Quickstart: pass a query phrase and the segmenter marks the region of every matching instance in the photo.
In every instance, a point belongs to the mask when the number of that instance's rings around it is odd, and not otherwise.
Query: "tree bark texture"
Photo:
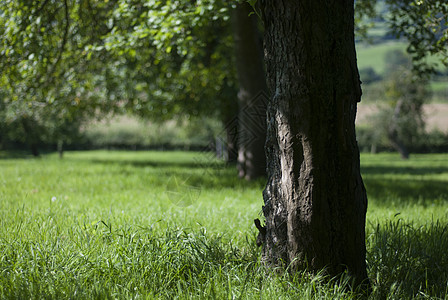
[[[263,232],[263,259],[267,264],[287,266],[292,270],[305,269],[316,272],[324,268],[329,275],[337,275],[347,270],[356,278],[356,284],[367,282],[365,234],[365,221],[367,205],[366,193],[360,173],[359,153],[355,133],[355,120],[357,105],[361,97],[361,92],[354,41],[354,1],[345,0],[335,1],[313,0],[296,1],[288,0],[259,0],[265,28],[265,57],[267,65],[268,86],[273,95],[268,104],[268,127],[266,147],[268,182],[263,194],[265,203],[263,209],[266,222]]]
[[[234,21],[234,34],[237,71],[239,86],[239,91],[238,95],[239,103],[238,128],[238,164],[239,176],[249,180],[266,175],[266,158],[264,150],[264,146],[266,138],[266,107],[268,99],[266,79],[265,73],[261,37],[257,25],[258,20],[256,15],[249,16],[253,10],[248,3],[241,3],[235,8],[233,17]]]

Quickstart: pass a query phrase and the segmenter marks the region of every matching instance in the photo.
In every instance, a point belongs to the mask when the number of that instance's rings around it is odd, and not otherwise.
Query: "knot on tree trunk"
[[[256,243],[259,248],[263,243],[265,239],[266,233],[266,227],[261,225],[261,223],[259,219],[255,219],[254,222],[255,225],[259,232],[259,233],[257,237]]]

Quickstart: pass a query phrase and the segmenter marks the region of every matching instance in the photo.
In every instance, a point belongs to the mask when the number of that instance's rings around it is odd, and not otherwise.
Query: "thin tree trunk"
[[[60,160],[61,158],[62,160],[64,151],[63,148],[63,141],[62,139],[58,139],[57,144],[57,149],[59,156]]]
[[[324,268],[329,275],[337,275],[347,270],[356,278],[356,285],[368,281],[366,269],[365,222],[367,203],[366,193],[360,173],[359,153],[355,133],[355,120],[357,105],[361,96],[360,82],[357,67],[354,40],[354,1],[343,0],[337,1],[312,0],[302,1],[277,0],[264,0],[260,2],[265,26],[265,56],[267,64],[268,85],[273,94],[268,105],[268,129],[266,147],[268,167],[268,182],[264,192],[264,203],[263,211],[266,221],[265,227],[259,226],[263,248],[263,260],[270,265],[288,267],[292,270],[305,269],[316,272]]]
[[[237,71],[240,88],[238,95],[239,103],[238,130],[238,162],[239,176],[250,180],[266,174],[266,159],[264,150],[264,146],[266,137],[266,119],[267,89],[261,41],[259,32],[257,28],[257,16],[249,16],[253,11],[248,3],[237,4],[237,6],[234,12],[234,33]]]
[[[397,151],[398,151],[402,159],[409,159],[409,152],[403,142],[400,140],[398,132],[398,124],[400,116],[402,112],[402,108],[404,104],[404,100],[400,99],[397,103],[393,114],[390,126],[388,130],[388,135],[389,141],[390,141],[393,148]]]
[[[237,136],[238,131],[237,122],[235,122],[234,127],[230,126],[226,126],[225,130],[226,136],[226,159],[227,163],[232,163],[232,164],[237,162],[238,154],[238,134]],[[229,124],[230,120],[229,120],[224,124]]]
[[[32,143],[31,145],[30,143],[30,148],[33,156],[35,157],[39,157],[40,155],[37,144],[36,143]]]
[[[38,148],[39,139],[35,131],[37,130],[34,125],[33,122],[26,118],[22,118],[21,122],[24,130],[25,132],[25,142],[29,145],[31,152],[34,157],[39,157],[40,155]]]
[[[229,82],[227,78],[225,78],[222,85],[221,90],[219,101],[220,107],[222,124],[224,125],[224,130],[221,135],[221,138],[225,139],[226,151],[226,155],[225,153],[227,163],[237,163],[238,145],[238,135],[237,137],[238,129],[238,122],[237,118],[238,110],[238,104],[236,100],[237,90],[235,86]]]

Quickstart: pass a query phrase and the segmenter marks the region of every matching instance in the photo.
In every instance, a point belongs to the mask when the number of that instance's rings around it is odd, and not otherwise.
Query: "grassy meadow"
[[[384,74],[386,70],[386,57],[390,51],[397,50],[406,51],[407,44],[404,42],[394,41],[386,42],[378,44],[360,43],[357,44],[357,61],[359,69],[370,67],[374,69],[376,73],[380,74]]]
[[[353,299],[357,296],[348,291],[349,279],[332,280],[323,276],[312,276],[306,273],[292,274],[269,271],[259,264],[260,249],[255,246],[256,232],[252,219],[260,217],[264,180],[246,182],[236,179],[236,169],[215,160],[211,155],[191,152],[126,152],[91,151],[87,152],[68,152],[61,161],[54,153],[38,159],[1,155],[0,163],[0,299],[254,299]],[[448,154],[413,155],[409,161],[402,161],[397,154],[362,155],[362,171],[369,198],[367,221],[368,272],[373,288],[369,299],[445,299],[448,293]]]

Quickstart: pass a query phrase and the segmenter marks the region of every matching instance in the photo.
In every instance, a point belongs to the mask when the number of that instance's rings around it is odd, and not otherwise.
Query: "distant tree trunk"
[[[264,202],[263,212],[266,220],[266,227],[259,226],[263,248],[263,260],[269,265],[289,267],[293,270],[305,269],[316,272],[323,269],[331,276],[336,276],[347,270],[356,280],[356,284],[368,282],[366,268],[365,223],[367,204],[366,193],[360,173],[360,158],[355,133],[355,116],[361,92],[354,42],[354,0],[331,1],[317,0],[292,1],[288,0],[260,0],[265,29],[265,56],[267,64],[268,85],[273,94],[268,105],[268,128],[266,148],[268,167],[268,182],[263,194]]]
[[[21,123],[25,133],[25,142],[30,148],[31,152],[34,157],[36,157],[40,156],[39,150],[38,149],[39,139],[36,133],[37,129],[35,124],[29,119],[24,117],[21,119]]]
[[[237,161],[238,146],[237,141],[238,124],[237,120],[238,108],[238,104],[236,100],[237,90],[233,82],[229,82],[228,78],[224,78],[221,88],[220,94],[218,95],[221,115],[221,119],[224,129],[220,138],[225,139],[224,143],[226,147],[226,155],[225,153],[227,163],[236,163]]]
[[[224,123],[227,124],[226,129],[225,127],[226,139],[227,163],[235,163],[237,162],[238,154],[238,126],[237,122],[234,122],[234,126],[229,126],[232,122],[233,121],[229,119]]]
[[[237,4],[237,6],[234,12],[234,33],[237,69],[239,85],[239,91],[238,96],[239,102],[238,131],[238,162],[239,176],[249,180],[266,175],[266,159],[264,150],[264,146],[266,137],[266,119],[267,89],[261,41],[260,35],[257,26],[257,15],[249,16],[253,11],[248,3]]]
[[[64,158],[63,157],[63,141],[62,139],[58,139],[57,145],[57,149],[59,156],[60,159]]]
[[[404,104],[404,100],[400,99],[397,103],[393,113],[391,122],[388,131],[388,135],[389,141],[390,141],[393,148],[397,151],[398,151],[401,156],[402,159],[408,159],[409,157],[409,152],[403,142],[400,140],[398,130],[399,126],[398,124],[400,116],[402,112],[402,108]]]
[[[38,148],[38,145],[35,143],[31,143],[30,146],[31,152],[34,157],[39,157],[40,155]]]

